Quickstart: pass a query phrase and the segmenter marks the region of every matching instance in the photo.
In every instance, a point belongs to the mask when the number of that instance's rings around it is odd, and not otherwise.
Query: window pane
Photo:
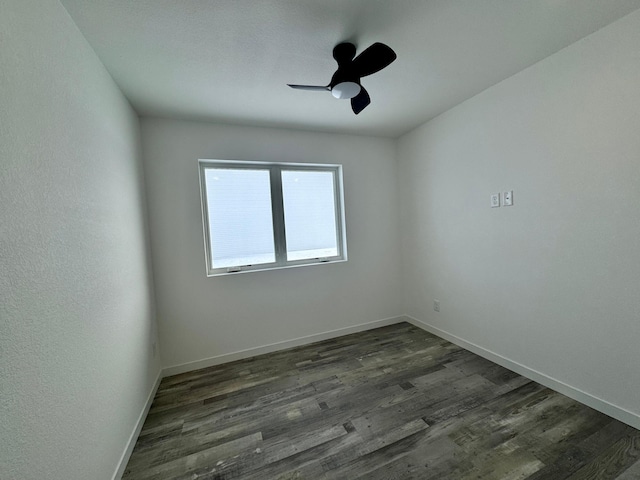
[[[334,181],[334,173],[329,171],[306,171],[282,170],[282,186],[285,222],[287,250],[287,261],[338,256],[338,251],[335,206]]]
[[[210,168],[205,170],[205,176],[209,222],[209,228],[212,268],[220,268],[269,263],[275,262],[275,255],[271,201],[270,175],[268,170]]]

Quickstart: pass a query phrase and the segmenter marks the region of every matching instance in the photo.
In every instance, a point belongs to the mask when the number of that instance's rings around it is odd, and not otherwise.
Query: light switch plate
[[[513,191],[507,191],[503,193],[503,205],[506,206],[512,206],[513,204]]]
[[[491,208],[500,207],[500,194],[498,193],[491,195]]]

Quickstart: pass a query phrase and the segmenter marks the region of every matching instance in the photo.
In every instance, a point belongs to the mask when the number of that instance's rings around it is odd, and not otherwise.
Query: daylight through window
[[[200,171],[207,270],[208,275],[214,275],[340,261],[346,260],[346,245],[342,199],[342,173],[340,165],[284,164],[210,160],[200,160]]]

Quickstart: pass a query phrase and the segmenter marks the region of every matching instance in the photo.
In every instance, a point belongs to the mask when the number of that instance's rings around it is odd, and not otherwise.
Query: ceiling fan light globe
[[[360,93],[361,87],[358,83],[352,82],[342,82],[335,85],[331,90],[333,96],[338,99],[350,99],[356,96]]]

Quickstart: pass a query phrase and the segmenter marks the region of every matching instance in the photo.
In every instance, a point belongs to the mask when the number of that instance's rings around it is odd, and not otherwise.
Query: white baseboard
[[[165,377],[222,364],[242,359],[317,342],[350,334],[390,325],[406,321],[405,316],[399,316],[365,323],[293,339],[257,347],[220,355],[200,360],[177,365],[164,368],[162,373],[164,378]]]
[[[491,351],[411,316],[405,314],[404,319],[415,326],[449,341],[461,347],[508,369],[532,380],[592,408],[635,428],[640,430],[640,415],[636,414],[551,377]]]
[[[120,459],[117,469],[113,476],[113,480],[120,480],[126,468],[137,440],[147,416],[154,398],[156,394],[162,378],[162,370],[158,374],[154,384],[148,396],[145,404],[139,416],[134,429],[128,440],[127,445]]]

